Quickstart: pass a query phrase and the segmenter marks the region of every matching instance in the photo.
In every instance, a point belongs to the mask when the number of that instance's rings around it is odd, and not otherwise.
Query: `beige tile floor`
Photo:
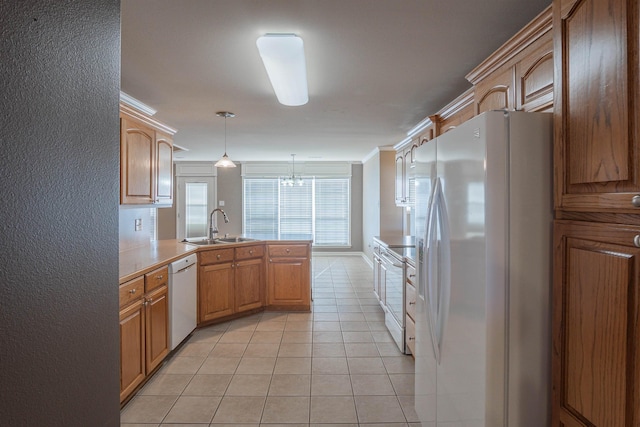
[[[197,330],[121,411],[122,427],[155,426],[258,426],[262,425],[313,426],[336,424],[343,426],[419,426],[413,406],[414,363],[411,357],[400,353],[384,325],[384,317],[372,291],[372,270],[363,259],[355,256],[333,257],[315,256],[313,260],[313,307],[311,313],[266,312]]]

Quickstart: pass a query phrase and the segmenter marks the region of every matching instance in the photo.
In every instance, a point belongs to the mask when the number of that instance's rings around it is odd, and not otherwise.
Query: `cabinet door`
[[[638,294],[640,263],[640,249],[634,245],[634,238],[640,235],[640,227],[631,227],[583,222],[557,221],[554,232],[553,348],[552,359],[553,375],[552,412],[553,426],[610,427],[639,426],[640,396],[639,366],[640,354],[638,348],[640,318],[638,314]]]
[[[640,202],[632,203],[633,197],[640,192],[640,136],[639,119],[640,91],[638,77],[638,28],[638,0],[555,0],[553,6],[555,81],[554,97],[555,133],[555,201],[557,209],[583,211],[612,211],[640,212]]]
[[[515,100],[513,87],[514,71],[513,67],[508,67],[503,70],[483,80],[476,85],[474,97],[476,105],[476,114],[480,114],[487,111],[498,110],[515,110]]]
[[[145,312],[142,297],[139,300],[120,311],[119,317],[120,329],[120,402],[124,401],[133,390],[142,382],[145,377]]]
[[[403,205],[405,202],[405,197],[404,190],[405,192],[404,173],[404,156],[403,152],[399,152],[396,156],[395,163],[395,201],[397,205]]]
[[[274,307],[289,307],[308,310],[310,307],[310,273],[309,260],[306,258],[270,258],[268,266],[268,305]]]
[[[161,363],[169,351],[168,318],[168,287],[164,286],[152,292],[145,295],[146,303],[145,315],[146,331],[146,373],[149,374]]]
[[[205,322],[233,314],[234,310],[234,297],[233,293],[234,285],[234,269],[232,263],[223,263],[200,267],[199,274],[199,322]]]
[[[155,134],[154,130],[135,121],[121,117],[121,166],[121,204],[149,204],[154,202],[155,182],[154,167],[155,145]]]
[[[172,204],[173,200],[173,164],[172,160],[173,146],[173,142],[170,136],[157,132],[156,137],[157,158],[156,165],[156,175],[155,202],[161,204]]]
[[[246,260],[236,263],[235,278],[235,311],[240,312],[262,307],[263,303],[263,276],[264,266],[263,257],[258,259]]]
[[[553,105],[553,80],[554,76],[553,61],[553,42],[551,30],[545,34],[533,44],[527,47],[523,53],[524,58],[515,65],[516,81],[516,109],[520,111],[529,111],[533,112],[540,111],[544,112],[552,111]]]
[[[404,191],[406,204],[413,205],[415,196],[415,190],[414,186],[415,180],[413,176],[413,169],[415,165],[415,151],[418,147],[418,141],[406,149],[404,153],[404,183],[405,187]]]

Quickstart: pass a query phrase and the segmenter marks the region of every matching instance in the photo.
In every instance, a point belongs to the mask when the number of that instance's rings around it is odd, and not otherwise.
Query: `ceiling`
[[[296,161],[361,161],[377,147],[394,145],[404,139],[408,131],[429,114],[434,113],[471,86],[464,76],[549,5],[549,0],[171,0],[121,0],[122,56],[121,90],[159,111],[154,117],[178,130],[173,142],[189,150],[175,155],[176,160],[218,160],[224,151],[224,120],[214,113],[223,110],[234,112],[237,117],[227,119],[227,153],[233,161],[289,161],[291,153],[297,154]],[[299,107],[285,107],[277,102],[256,47],[256,39],[266,33],[294,33],[304,39],[308,75],[309,103]]]

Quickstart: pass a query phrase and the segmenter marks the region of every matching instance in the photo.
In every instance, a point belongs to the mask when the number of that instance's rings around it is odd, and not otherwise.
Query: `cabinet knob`
[[[640,247],[640,235],[636,235],[633,240],[634,244],[636,247]]]
[[[249,254],[252,255],[253,254],[253,250],[249,250]]]
[[[286,248],[286,252],[289,253],[290,251],[290,249],[288,248]]]
[[[136,289],[134,288],[133,290],[132,288],[129,292],[130,294],[134,294],[136,293]],[[636,237],[638,237],[637,235]]]
[[[636,195],[632,198],[631,202],[634,207],[640,207],[640,195]]]
[[[217,254],[216,258],[219,259],[221,258],[221,255],[219,254]]]
[[[163,279],[163,275],[160,275],[156,276],[157,281],[158,280],[162,280]]]

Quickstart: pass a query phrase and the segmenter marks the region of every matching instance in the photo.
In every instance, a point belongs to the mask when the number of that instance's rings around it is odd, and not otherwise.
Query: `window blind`
[[[350,247],[350,178],[304,178],[302,186],[281,186],[279,178],[251,178],[245,177],[243,181],[243,227],[244,233],[253,237],[267,239],[312,239],[315,246]]]

